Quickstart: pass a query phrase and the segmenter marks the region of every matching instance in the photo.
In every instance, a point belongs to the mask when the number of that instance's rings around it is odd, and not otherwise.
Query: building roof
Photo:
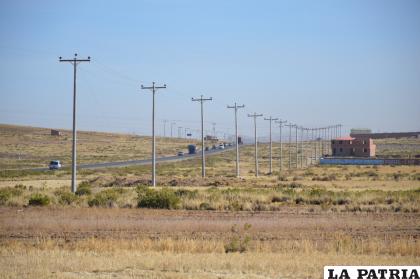
[[[343,136],[345,137],[340,137],[332,140],[355,140],[355,138],[348,136]]]

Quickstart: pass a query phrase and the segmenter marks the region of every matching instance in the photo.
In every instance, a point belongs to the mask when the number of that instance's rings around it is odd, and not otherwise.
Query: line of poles
[[[273,155],[272,122],[279,124],[280,134],[279,140],[280,146],[279,162],[280,166],[278,170],[283,171],[283,140],[282,127],[289,127],[288,156],[289,156],[288,165],[289,171],[292,167],[292,131],[294,128],[295,134],[295,143],[294,147],[295,157],[295,167],[299,168],[299,158],[301,168],[308,165],[308,150],[311,150],[309,157],[310,159],[309,164],[316,164],[318,159],[323,156],[329,154],[329,140],[341,136],[341,124],[318,128],[305,128],[271,116],[263,119],[269,122],[269,173],[273,173]],[[72,59],[64,59],[59,56],[59,62],[68,62],[72,64],[73,68],[73,130],[72,153],[72,164],[71,189],[73,193],[77,191],[76,178],[77,166],[76,161],[77,157],[76,150],[77,135],[76,130],[76,77],[78,64],[91,61],[90,56],[86,59],[79,59],[76,53]],[[148,90],[152,92],[152,186],[156,186],[156,149],[155,126],[155,95],[159,90],[166,89],[166,84],[159,86],[153,81],[151,86],[140,85],[142,90]],[[206,176],[204,136],[204,103],[208,101],[213,101],[212,97],[206,98],[202,95],[198,98],[190,98],[194,102],[200,102],[201,114],[201,147],[202,169],[202,177]],[[236,176],[240,177],[238,120],[237,118],[238,110],[245,107],[245,105],[239,105],[235,102],[232,106],[227,106],[228,109],[234,109],[235,147],[236,145]],[[257,119],[264,114],[252,113],[247,116],[253,118],[254,126],[254,145],[255,167],[255,176],[259,176],[258,159],[258,147],[257,124]],[[178,126],[178,137],[181,137],[183,128],[185,134],[192,131],[192,129]],[[176,122],[170,122],[170,136],[174,137],[174,129],[176,126]],[[212,123],[213,127],[213,137],[216,137],[216,123]],[[166,136],[166,125],[169,121],[164,119],[164,136]],[[300,134],[300,141],[298,141],[298,129]]]

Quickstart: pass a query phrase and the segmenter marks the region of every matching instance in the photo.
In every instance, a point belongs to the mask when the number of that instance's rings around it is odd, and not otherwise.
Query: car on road
[[[205,151],[209,151],[210,149],[207,145],[205,148]]]
[[[184,156],[184,152],[183,151],[179,151],[177,154],[177,156]]]
[[[213,145],[211,149],[213,150],[217,149],[216,145]]]
[[[52,170],[56,170],[61,168],[62,166],[61,162],[58,160],[52,160],[49,165],[49,169]]]
[[[225,148],[224,144],[219,144],[218,149],[225,149]]]

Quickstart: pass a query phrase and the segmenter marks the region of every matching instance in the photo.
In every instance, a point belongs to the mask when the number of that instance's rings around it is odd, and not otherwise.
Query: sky
[[[218,133],[234,133],[234,111],[225,107],[236,103],[246,105],[238,113],[240,134],[253,135],[253,119],[246,116],[253,112],[275,117],[310,128],[342,124],[344,134],[351,128],[369,128],[377,132],[420,131],[420,0],[341,0],[252,1],[229,0],[198,1],[194,0],[82,1],[41,1],[1,0],[0,8],[0,123],[28,125],[43,127],[72,128],[73,69],[71,63],[60,63],[57,57],[72,58],[76,51],[79,58],[91,57],[91,62],[79,64],[77,70],[77,129],[142,134],[151,134],[152,95],[150,91],[140,89],[141,85],[149,86],[154,80],[158,85],[167,84],[167,88],[156,93],[156,130],[163,135],[163,121],[167,120],[166,135],[170,134],[170,123],[175,121],[173,135],[177,134],[177,127],[200,128],[200,104],[191,101],[191,97],[212,97],[213,101],[204,103],[205,129],[211,131],[215,122]],[[267,136],[270,122],[258,118],[258,132],[261,137]]]

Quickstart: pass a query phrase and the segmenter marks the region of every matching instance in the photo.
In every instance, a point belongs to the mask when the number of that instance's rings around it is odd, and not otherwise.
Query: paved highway
[[[109,162],[98,163],[80,164],[76,165],[78,169],[94,169],[101,168],[118,167],[122,167],[136,165],[147,165],[152,163],[152,159],[145,159],[141,160],[131,160],[127,161]],[[156,158],[156,162],[169,162],[180,161],[194,158],[201,157],[201,150],[194,154],[186,154],[183,156],[172,156]],[[236,149],[232,146],[224,149],[218,149],[206,151],[206,155],[212,155],[220,153],[226,151]],[[25,169],[27,170],[38,171],[45,171],[50,169],[47,167],[42,167],[38,168]],[[62,167],[65,168],[69,168],[70,165]]]

